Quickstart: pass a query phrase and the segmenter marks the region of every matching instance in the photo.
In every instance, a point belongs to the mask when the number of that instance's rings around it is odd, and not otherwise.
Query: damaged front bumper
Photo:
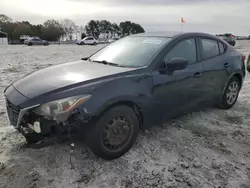
[[[83,129],[86,127],[85,125],[90,122],[91,116],[85,109],[80,109],[80,105],[69,111],[65,113],[57,115],[39,115],[35,110],[41,106],[43,106],[39,104],[27,106],[28,102],[33,102],[30,99],[23,95],[12,85],[11,85],[5,89],[4,93],[7,113],[10,124],[24,135],[28,142],[31,140],[37,141],[53,137],[58,137],[60,138],[65,135],[70,131],[73,131],[78,128]],[[78,96],[79,100],[76,102],[81,102],[84,100]],[[87,99],[86,94],[85,97],[84,99]]]
[[[91,119],[91,116],[83,110],[75,109],[72,113],[67,119],[66,121],[60,122],[45,117],[37,114],[33,112],[33,109],[40,105],[36,105],[29,107],[21,109],[6,99],[6,103],[7,113],[9,118],[10,124],[20,132],[21,132],[26,139],[28,144],[41,143],[46,146],[51,144],[55,142],[66,140],[69,136],[69,134],[73,134],[80,131],[75,131],[83,128],[83,124],[89,123]]]

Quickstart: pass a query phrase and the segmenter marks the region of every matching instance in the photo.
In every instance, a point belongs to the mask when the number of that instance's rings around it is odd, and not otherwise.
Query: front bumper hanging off
[[[73,134],[75,129],[77,129],[79,133],[80,131],[76,128],[85,129],[86,122],[89,123],[91,118],[90,114],[86,110],[75,109],[67,119],[66,121],[56,121],[51,118],[40,116],[31,110],[35,108],[40,105],[38,104],[32,106],[24,107],[20,107],[19,103],[20,104],[27,103],[30,99],[23,95],[18,91],[16,89],[13,85],[8,86],[4,92],[6,107],[7,112],[9,121],[12,126],[24,135],[28,142],[32,136],[32,140],[38,141],[50,138],[58,138],[59,140],[66,135],[67,137],[70,130]]]
[[[82,127],[82,124],[85,124],[90,121],[90,117],[87,113],[77,110],[69,117],[67,121],[63,122],[57,122],[53,120],[49,120],[42,116],[40,116],[30,110],[40,105],[31,106],[27,108],[21,109],[17,106],[16,106],[6,99],[6,106],[10,123],[13,127],[23,134],[29,144],[31,144],[39,142],[46,146],[59,141],[59,142],[67,140],[69,137],[69,133],[74,134],[76,129]],[[42,148],[37,146],[35,147]]]

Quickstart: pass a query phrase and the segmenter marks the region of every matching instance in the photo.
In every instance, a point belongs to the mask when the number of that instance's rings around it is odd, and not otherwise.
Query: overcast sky
[[[186,24],[183,25],[183,31],[197,31],[213,33],[220,33],[231,32],[237,35],[250,35],[250,0],[0,0],[0,14],[2,13],[7,15],[15,21],[19,21],[26,20],[34,24],[42,23],[48,19],[54,18],[56,19],[69,18],[74,20],[79,25],[85,25],[90,19],[105,19],[110,21],[119,23],[121,21],[129,20],[141,24],[146,31],[179,31],[181,27],[180,24],[181,17],[185,18]]]

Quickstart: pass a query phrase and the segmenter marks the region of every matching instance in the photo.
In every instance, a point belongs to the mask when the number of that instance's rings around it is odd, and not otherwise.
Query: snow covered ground
[[[97,50],[101,46],[54,45],[48,46],[0,46],[0,173],[0,188],[59,188],[98,187],[103,188],[122,187],[126,188],[139,187],[144,188],[149,187],[182,188],[186,187],[205,188],[245,188],[250,187],[250,118],[249,113],[250,99],[250,79],[248,73],[237,103],[232,109],[224,111],[213,108],[204,109],[165,123],[161,127],[157,126],[140,134],[135,145],[129,152],[119,159],[107,162],[96,157],[84,145],[77,145],[72,157],[72,163],[70,163],[70,147],[66,144],[59,144],[38,150],[26,148],[24,138],[7,123],[3,93],[5,87],[18,78],[32,71],[55,64],[77,60]],[[246,55],[250,54],[250,41],[239,41],[236,48]]]

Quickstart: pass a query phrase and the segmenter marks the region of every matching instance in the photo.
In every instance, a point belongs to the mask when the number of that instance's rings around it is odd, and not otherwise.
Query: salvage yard
[[[132,149],[122,157],[113,161],[105,161],[96,157],[83,145],[75,143],[75,149],[70,158],[70,147],[67,143],[55,145],[40,149],[32,149],[26,147],[24,138],[8,124],[3,93],[5,87],[20,77],[32,71],[56,64],[77,60],[90,54],[99,49],[102,45],[92,46],[64,45],[36,46],[8,45],[10,46],[0,46],[0,169],[0,188],[86,188],[109,188],[118,187],[131,188],[136,187],[145,188],[149,187],[180,188],[192,187],[197,188],[250,188],[250,117],[249,113],[250,101],[250,77],[248,73],[237,103],[231,110],[220,110],[216,108],[207,108],[199,112],[195,112],[167,122],[161,126],[156,126],[141,133]],[[237,41],[236,48],[246,55],[250,55],[250,41]]]

